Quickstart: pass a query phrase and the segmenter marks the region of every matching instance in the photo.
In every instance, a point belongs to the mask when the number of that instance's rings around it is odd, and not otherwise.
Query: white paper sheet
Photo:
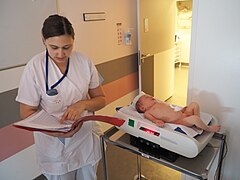
[[[55,117],[50,115],[46,112],[43,110],[40,111],[35,113],[29,117],[23,120],[14,123],[15,126],[19,126],[27,129],[28,128],[32,128],[38,130],[56,131],[65,132],[69,131],[71,129],[72,123],[67,121],[66,121],[62,124],[60,123],[58,118]]]

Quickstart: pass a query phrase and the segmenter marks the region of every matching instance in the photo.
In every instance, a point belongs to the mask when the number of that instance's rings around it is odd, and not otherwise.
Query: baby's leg
[[[177,123],[181,123],[183,125],[190,127],[194,125],[198,128],[204,130],[208,132],[218,132],[220,130],[220,126],[218,125],[207,126],[199,117],[200,116],[194,115],[193,116],[189,116],[184,118]]]
[[[200,108],[198,104],[199,103],[193,102],[189,104],[186,108],[184,113],[191,116],[191,115],[195,115],[200,116]]]
[[[208,131],[211,132],[219,132],[221,127],[220,125],[210,125],[212,126],[208,126]]]

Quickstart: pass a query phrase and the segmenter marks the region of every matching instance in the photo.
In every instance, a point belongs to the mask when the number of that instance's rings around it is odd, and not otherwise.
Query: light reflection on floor
[[[188,66],[181,66],[180,68],[178,67],[175,68],[175,72],[174,79],[175,77],[174,84],[174,92],[172,97],[168,100],[166,101],[169,103],[181,106],[185,106],[187,102],[187,94],[188,76]]]

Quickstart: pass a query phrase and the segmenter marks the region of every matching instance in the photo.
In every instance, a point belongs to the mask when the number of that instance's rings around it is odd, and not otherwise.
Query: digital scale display
[[[153,135],[158,136],[161,134],[159,133],[144,127],[140,127],[139,129],[145,132]]]

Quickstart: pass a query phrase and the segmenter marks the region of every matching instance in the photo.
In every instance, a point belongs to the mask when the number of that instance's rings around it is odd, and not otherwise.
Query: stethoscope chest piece
[[[58,94],[58,93],[57,89],[50,89],[46,91],[47,95],[52,96],[54,96]]]

